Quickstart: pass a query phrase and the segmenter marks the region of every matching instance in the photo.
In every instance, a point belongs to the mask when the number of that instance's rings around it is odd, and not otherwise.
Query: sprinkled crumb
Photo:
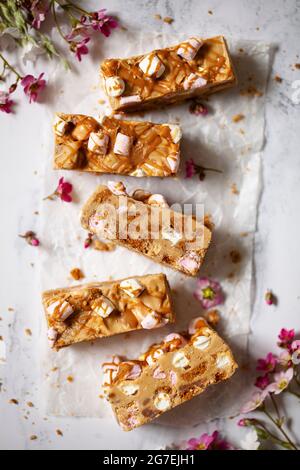
[[[67,377],[67,381],[70,383],[74,382],[74,377],[70,375],[70,376]]]
[[[13,398],[9,400],[9,402],[10,404],[19,405],[19,404],[18,400],[17,400]]]
[[[220,319],[220,316],[218,311],[217,310],[213,310],[208,312],[205,314],[205,317],[208,322],[211,326],[215,326],[219,323]]]
[[[213,15],[213,11],[212,10],[208,10],[208,14]]]
[[[237,114],[232,117],[232,122],[236,123],[244,119],[246,117],[242,114]]]
[[[0,335],[0,341],[3,341],[3,336]]]
[[[231,188],[231,190],[232,194],[237,195],[239,194],[239,190],[237,188],[236,183],[232,183]]]
[[[239,48],[239,51],[240,53],[244,53],[244,49],[243,48]]]
[[[30,436],[30,440],[33,441],[38,439],[39,438],[35,435],[31,435],[33,436]]]
[[[85,277],[84,276],[84,275],[82,271],[78,268],[73,268],[70,272],[70,274],[74,280],[79,280]]]
[[[242,237],[246,237],[250,234],[247,232],[241,232],[240,235]]]
[[[115,250],[116,246],[114,243],[106,243],[99,240],[95,240],[93,244],[94,249],[98,250],[99,251],[111,251]]]
[[[154,18],[158,20],[162,20],[162,16],[160,14],[156,14],[155,13]]]
[[[282,83],[283,79],[279,76],[277,74],[274,78],[275,81],[279,83]]]
[[[10,307],[8,309],[9,312],[14,312],[14,308]]]
[[[28,407],[33,408],[34,406],[34,404],[33,403],[29,401],[29,402],[26,403]]]
[[[232,250],[229,255],[230,255],[231,261],[235,264],[240,262],[241,260],[241,256],[240,252],[239,252],[236,250]]]
[[[168,24],[172,24],[174,21],[174,19],[170,17],[165,17],[163,18],[163,22],[164,22]]]
[[[105,100],[103,99],[99,99],[98,102],[100,104],[105,104]]]
[[[54,367],[50,370],[53,372],[56,372],[58,369],[58,367]]]
[[[32,332],[31,329],[27,328],[25,330],[25,334],[28,336],[32,336]]]
[[[296,69],[300,69],[300,63],[295,63],[294,66]]]
[[[63,436],[63,432],[59,429],[56,429],[56,433],[57,435],[62,437]]]

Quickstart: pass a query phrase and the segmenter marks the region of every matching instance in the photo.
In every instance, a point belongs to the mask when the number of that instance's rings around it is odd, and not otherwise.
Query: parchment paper
[[[103,43],[103,50],[95,48],[73,75],[55,67],[51,76],[52,87],[48,92],[52,104],[49,108],[49,121],[45,125],[45,195],[54,191],[59,177],[63,176],[74,185],[74,202],[69,204],[58,201],[43,201],[42,212],[41,290],[76,284],[71,279],[69,273],[72,268],[79,267],[85,274],[84,282],[161,272],[166,273],[173,289],[177,319],[175,326],[149,331],[140,331],[101,340],[93,344],[79,344],[57,352],[50,351],[46,337],[46,325],[41,308],[42,403],[47,414],[99,417],[109,426],[112,418],[110,408],[100,396],[100,364],[116,353],[135,358],[152,343],[160,339],[170,331],[179,331],[185,328],[191,318],[202,314],[201,306],[192,296],[196,281],[122,248],[108,253],[82,248],[86,234],[79,224],[80,208],[96,187],[110,180],[122,180],[129,190],[140,188],[148,189],[152,192],[164,194],[169,203],[203,203],[215,226],[212,243],[201,272],[220,281],[226,295],[226,302],[220,309],[222,317],[218,330],[229,341],[241,365],[246,346],[251,306],[253,235],[255,230],[260,184],[261,151],[264,137],[264,95],[269,67],[270,50],[268,45],[247,41],[230,41],[230,48],[239,79],[239,87],[210,97],[207,103],[210,111],[206,117],[191,115],[188,103],[145,114],[139,118],[161,122],[180,122],[183,131],[181,170],[177,179],[155,179],[89,175],[76,172],[59,172],[52,170],[53,140],[51,125],[54,111],[89,114],[97,117],[102,113],[110,113],[98,83],[98,64],[104,57],[125,56],[144,52],[150,49],[178,42],[185,37],[137,34],[119,31]],[[232,415],[238,411],[243,400],[244,378],[238,373],[229,382],[212,388],[199,397],[166,414],[155,422],[170,425],[191,425],[218,417]],[[223,174],[207,173],[206,179],[201,183],[197,177],[188,180],[184,176],[185,161],[191,157],[204,166],[221,169]],[[240,261],[233,263],[231,251],[239,252]],[[238,122],[233,122],[232,117],[240,113],[245,117]],[[250,93],[244,93],[250,86],[254,87]],[[67,380],[67,376],[73,376],[73,383]]]

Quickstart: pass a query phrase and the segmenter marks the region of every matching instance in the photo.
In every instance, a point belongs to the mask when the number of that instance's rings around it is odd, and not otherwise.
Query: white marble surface
[[[293,64],[300,61],[300,2],[295,0],[251,0],[238,0],[166,1],[125,1],[110,0],[107,4],[111,12],[119,15],[122,22],[127,28],[138,29],[143,25],[146,30],[199,33],[204,36],[219,33],[237,38],[264,40],[275,44],[277,48],[267,94],[266,125],[266,143],[263,155],[263,179],[264,189],[260,206],[255,252],[256,291],[254,300],[250,354],[254,358],[268,351],[274,344],[277,333],[282,326],[300,328],[299,313],[299,287],[300,267],[298,254],[300,189],[299,180],[299,136],[296,129],[300,106],[292,102],[292,83],[300,78],[300,71],[293,68]],[[39,334],[36,317],[40,312],[38,273],[33,263],[37,263],[38,251],[26,246],[16,235],[38,226],[38,216],[34,215],[42,195],[42,163],[40,157],[43,143],[42,122],[49,117],[45,105],[28,105],[21,99],[15,116],[0,115],[0,139],[1,157],[5,164],[1,173],[2,219],[0,272],[1,286],[0,335],[9,340],[6,365],[0,365],[0,449],[58,449],[62,448],[107,449],[119,448],[122,438],[122,448],[135,448],[135,433],[123,434],[113,422],[109,430],[101,428],[101,421],[94,419],[46,419],[39,410],[37,381],[39,361],[35,340]],[[235,420],[226,420],[188,430],[159,428],[157,447],[187,437],[199,434],[205,430],[221,429],[238,446],[243,432],[237,428]],[[293,418],[293,429],[300,428],[299,408],[293,398],[285,404],[288,412]],[[279,298],[278,307],[266,307],[263,298],[266,288],[272,288]],[[153,18],[156,13],[175,18],[173,25],[161,23]],[[9,398],[19,399],[19,406],[8,404]],[[283,78],[281,85],[272,79],[277,74]],[[59,428],[63,431],[64,437],[58,437],[54,431]],[[32,338],[25,335],[25,328],[32,329]],[[29,400],[37,406],[30,408],[25,405]],[[39,436],[36,441],[29,440],[32,434]],[[56,93],[53,84],[47,94]],[[90,1],[90,6],[98,6],[98,1]],[[147,438],[147,432],[144,428],[139,431]],[[14,312],[7,310],[13,306]]]

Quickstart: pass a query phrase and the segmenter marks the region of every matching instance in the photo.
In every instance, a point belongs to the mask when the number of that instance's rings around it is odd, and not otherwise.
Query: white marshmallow
[[[163,239],[170,241],[170,243],[174,246],[179,243],[182,239],[182,235],[173,228],[171,227],[163,227],[161,233]]]
[[[52,302],[46,309],[48,314],[52,316],[54,313],[56,309],[60,304],[62,302],[58,301],[54,301],[56,302]]]
[[[153,194],[148,198],[147,203],[148,204],[155,206],[158,206],[164,208],[168,208],[169,206],[166,200],[163,195],[157,194]]]
[[[108,181],[107,186],[113,194],[120,196],[122,195],[126,196],[127,195],[125,186],[124,185],[122,182]]]
[[[180,347],[184,346],[187,342],[185,338],[181,335],[177,333],[171,333],[164,338],[164,342],[166,343],[171,342],[174,340],[178,340],[180,341],[179,345]]]
[[[181,351],[179,351],[174,354],[172,361],[173,366],[177,368],[184,368],[188,366],[189,365],[189,361],[185,354]]]
[[[121,97],[119,102],[120,102],[121,105],[125,105],[135,103],[137,103],[141,101],[141,97],[138,95],[131,95],[129,96]]]
[[[105,80],[105,86],[107,94],[112,97],[118,97],[122,95],[124,93],[125,89],[125,83],[123,79],[117,76],[113,76],[108,78]]]
[[[171,383],[174,387],[176,385],[177,381],[177,374],[173,371],[171,370],[169,374],[170,375]]]
[[[73,308],[72,307],[69,303],[68,301],[64,301],[61,305],[59,309],[59,313],[60,319],[61,321],[65,321],[73,312]]]
[[[191,320],[188,329],[189,334],[191,335],[195,334],[195,333],[198,329],[203,327],[203,325],[207,325],[207,323],[205,319],[203,317],[199,316]],[[209,330],[207,327],[206,329],[209,334]]]
[[[160,411],[164,411],[170,408],[171,406],[171,402],[170,398],[168,394],[164,392],[159,392],[155,398],[154,401],[154,406]]]
[[[163,350],[161,349],[156,349],[154,352],[146,357],[146,361],[151,367],[155,362],[156,364],[156,360],[164,354]]]
[[[151,329],[156,328],[160,326],[166,322],[166,319],[162,319],[161,315],[154,311],[152,311],[148,314],[147,314],[141,322],[141,324],[142,328],[147,329]]]
[[[58,334],[57,330],[54,328],[49,328],[47,334],[48,339],[50,347],[53,348],[54,345],[57,338]]]
[[[107,298],[105,297],[100,298],[102,299],[98,299],[93,303],[92,308],[99,316],[103,318],[107,318],[115,309],[115,307],[111,301]]]
[[[146,176],[145,172],[140,168],[135,169],[132,173],[131,171],[130,176],[141,177],[142,177]]]
[[[123,362],[123,364],[127,364],[131,367],[130,371],[126,374],[124,378],[127,380],[134,380],[140,376],[142,372],[142,369],[140,365],[129,361],[127,362]]]
[[[216,361],[216,366],[219,368],[224,368],[230,364],[230,360],[228,356],[224,353],[222,353],[218,355]]]
[[[158,379],[165,379],[166,377],[166,373],[159,367],[158,367],[154,370],[153,374],[153,378]]]
[[[183,85],[184,90],[195,89],[204,87],[207,83],[207,80],[204,78],[194,73],[192,73],[184,80]]]
[[[181,129],[179,125],[172,124],[168,124],[169,128],[170,128],[170,132],[171,136],[172,139],[175,144],[179,142],[180,141],[182,137],[182,133]]]
[[[203,45],[203,41],[200,38],[192,37],[187,40],[187,41],[183,42],[177,50],[177,54],[188,61],[193,60],[201,46]]]
[[[122,384],[121,387],[120,387],[123,393],[128,396],[134,395],[138,392],[139,388],[140,387],[136,384]]]
[[[126,279],[120,283],[120,288],[128,295],[132,298],[138,297],[144,290],[145,288],[142,284],[135,279]]]
[[[198,336],[193,340],[193,344],[194,348],[201,350],[204,350],[208,348],[210,344],[211,340],[209,337],[205,336]]]
[[[64,135],[68,126],[68,122],[61,118],[61,117],[57,115],[55,116],[54,125],[54,130],[57,135],[62,136]]]
[[[164,73],[165,69],[165,67],[162,61],[154,54],[150,54],[146,56],[145,56],[141,62],[139,64],[140,69],[147,75],[149,76],[153,76],[155,78],[159,78]]]
[[[178,262],[180,266],[190,273],[193,273],[199,269],[200,265],[200,259],[196,252],[191,252],[181,258]]]
[[[167,162],[172,172],[173,173],[177,173],[178,167],[179,167],[180,159],[180,153],[176,153],[178,154],[173,154],[167,157]]]
[[[106,155],[109,141],[109,136],[101,131],[97,132],[99,133],[91,132],[90,134],[88,142],[88,148],[89,150],[98,154]]]
[[[113,150],[115,154],[124,155],[122,156],[127,156],[129,155],[132,143],[132,138],[120,132],[117,134]]]

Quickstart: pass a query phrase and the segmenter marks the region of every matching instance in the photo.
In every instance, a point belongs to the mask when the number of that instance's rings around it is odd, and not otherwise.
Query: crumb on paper
[[[56,433],[57,435],[62,437],[63,436],[63,432],[59,429],[56,429]]]
[[[294,66],[296,69],[300,69],[300,63],[295,63]]]
[[[19,401],[14,398],[10,399],[9,402],[10,404],[19,405]]]
[[[4,336],[0,335],[0,341],[3,341],[3,337]]]
[[[156,14],[155,13],[154,18],[158,20],[162,20],[162,16],[160,14]]]
[[[239,48],[239,52],[242,53],[244,53],[245,52],[243,48]]]
[[[30,400],[28,403],[27,401],[27,406],[31,408],[35,407],[34,406],[34,405]]]
[[[39,438],[35,435],[31,435],[30,438],[31,441],[37,440]]]
[[[26,328],[25,330],[25,334],[28,336],[32,336],[32,332],[30,328]]]
[[[10,307],[8,309],[9,312],[14,312],[14,308]]]
[[[174,19],[170,17],[166,16],[168,17],[164,17],[163,20],[164,23],[171,24],[174,22]]]
[[[278,75],[275,75],[274,80],[279,83],[282,83],[283,79]]]
[[[244,119],[245,118],[244,114],[240,113],[241,114],[237,114],[232,117],[232,122],[237,123]]]
[[[207,321],[210,325],[214,327],[218,324],[220,320],[220,316],[218,311],[216,310],[211,310],[205,314],[205,317]]]
[[[98,102],[100,105],[105,104],[105,100],[103,99],[99,99]]]
[[[82,271],[78,268],[73,268],[70,272],[70,274],[74,280],[79,280],[85,277],[84,276],[84,275]]]
[[[237,187],[236,183],[232,183],[231,188],[231,190],[232,194],[237,195],[239,194],[239,191]]]
[[[213,15],[213,11],[212,10],[208,10],[208,13],[209,15]]]
[[[111,251],[115,250],[116,246],[114,243],[110,242],[106,243],[99,240],[95,240],[93,244],[94,249],[95,249],[99,251]]]
[[[52,372],[56,372],[58,370],[58,366],[57,368],[56,366],[52,368],[51,371]]]
[[[251,85],[244,89],[241,89],[240,91],[240,95],[243,96],[255,97],[259,97],[263,96],[263,93],[256,88],[255,86]]]
[[[234,250],[230,251],[230,255],[229,253],[232,263],[236,264],[240,262],[241,260],[241,255],[239,251],[237,250]]]
[[[241,232],[240,234],[241,238],[242,236],[243,238],[248,236],[250,234],[247,232]]]
[[[74,377],[70,375],[67,377],[67,381],[70,383],[74,382]]]

